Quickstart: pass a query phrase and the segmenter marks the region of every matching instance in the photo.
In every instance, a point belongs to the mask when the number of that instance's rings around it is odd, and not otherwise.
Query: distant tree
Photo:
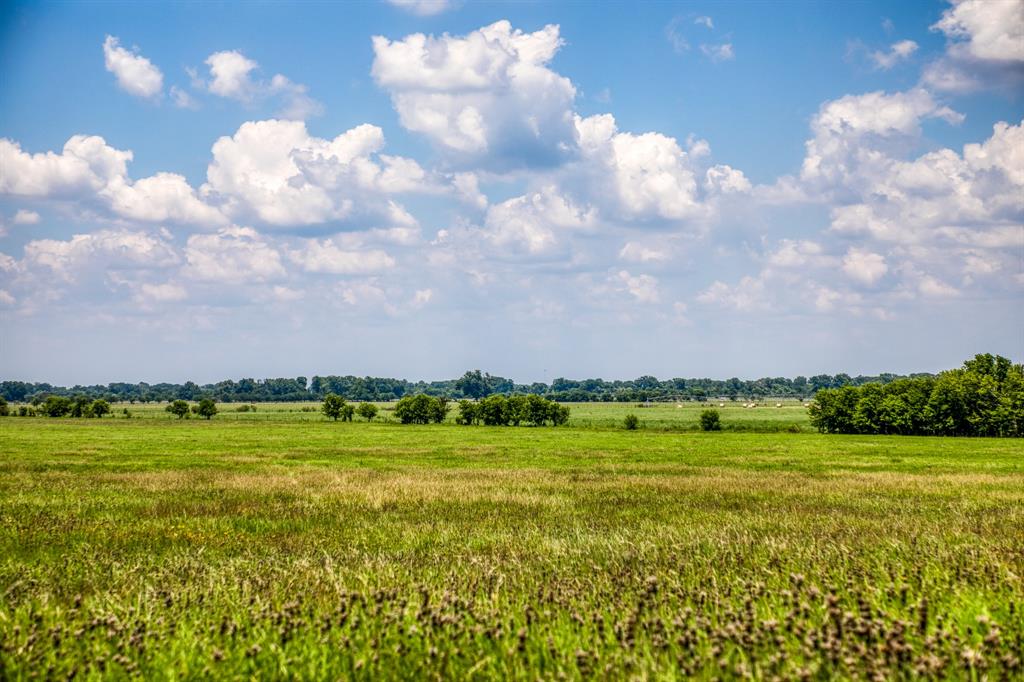
[[[523,395],[513,395],[508,398],[506,407],[508,423],[514,426],[518,426],[522,422],[528,421],[529,417],[529,400],[527,396]]]
[[[9,416],[9,408],[8,403],[6,399],[0,396],[0,416]]]
[[[340,396],[333,393],[328,393],[323,400],[321,410],[324,415],[336,421],[341,417],[346,404],[345,399]]]
[[[111,408],[109,403],[104,399],[96,399],[91,405],[91,413],[93,417],[101,418],[106,414],[111,413]]]
[[[40,404],[40,411],[45,415],[49,417],[64,417],[71,413],[73,406],[72,402],[68,397],[50,395]]]
[[[371,421],[378,415],[378,409],[375,404],[368,402],[364,402],[359,405],[357,411],[358,415],[367,421]]]
[[[346,404],[342,407],[340,416],[341,420],[347,422],[352,422],[355,411],[355,407],[350,404]]]
[[[481,398],[489,394],[489,384],[486,378],[482,374],[478,368],[478,370],[468,371],[459,379],[455,383],[455,388],[460,391],[464,395],[470,398],[477,399]]]
[[[702,411],[699,418],[702,431],[716,431],[721,430],[721,425],[719,412],[714,409],[707,409]]]
[[[75,418],[92,417],[91,410],[91,402],[87,396],[83,395],[77,395],[73,401],[71,411],[71,416]]]
[[[175,400],[167,405],[165,409],[168,412],[175,415],[180,419],[185,418],[189,412],[189,403],[184,400]]]
[[[508,400],[502,395],[499,394],[495,395],[491,395],[479,401],[478,406],[478,413],[480,421],[487,426],[503,426],[509,424],[509,419]]]
[[[639,428],[640,422],[639,418],[634,414],[630,413],[625,416],[623,423],[624,428],[627,430],[636,430]]]
[[[817,392],[809,409],[810,423],[822,433],[844,433],[848,434],[857,432],[854,420],[860,390],[852,386],[845,386],[837,389],[824,389]]]
[[[208,420],[217,414],[218,411],[214,400],[209,398],[203,398],[199,403],[195,411],[198,415]]]

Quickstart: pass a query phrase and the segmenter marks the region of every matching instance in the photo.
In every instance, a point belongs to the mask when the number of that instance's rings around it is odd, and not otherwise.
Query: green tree
[[[427,424],[433,422],[438,423],[443,422],[449,409],[447,399],[440,397],[434,397],[423,394],[419,394],[412,396],[405,396],[396,403],[395,416],[402,424]]]
[[[854,422],[854,415],[859,397],[859,390],[852,386],[845,386],[841,388],[819,390],[816,394],[809,410],[811,424],[822,433],[856,433],[856,428]]]
[[[165,409],[168,412],[175,415],[180,419],[185,418],[189,412],[189,403],[184,400],[175,400],[167,405]]]
[[[341,420],[347,422],[352,422],[355,412],[355,408],[352,404],[347,404],[342,407],[340,416]]]
[[[91,406],[91,411],[92,415],[98,418],[102,418],[106,414],[111,413],[111,408],[109,403],[103,399],[95,399]]]
[[[198,415],[208,420],[217,414],[218,411],[214,400],[209,398],[205,398],[199,401],[196,411]]]
[[[479,369],[471,371],[468,371],[459,379],[455,383],[454,387],[462,393],[463,395],[473,399],[478,399],[487,396],[490,391],[489,383]]]
[[[369,422],[373,420],[378,415],[378,409],[375,404],[368,402],[363,402],[358,406],[357,412],[359,416]]]
[[[9,416],[9,408],[8,403],[6,399],[0,396],[0,416]]]
[[[322,402],[321,410],[324,415],[336,421],[341,417],[346,404],[345,399],[338,395],[333,393],[329,393],[324,398]]]

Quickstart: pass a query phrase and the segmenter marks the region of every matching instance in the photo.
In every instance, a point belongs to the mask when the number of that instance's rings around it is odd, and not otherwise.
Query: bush
[[[193,407],[193,412],[202,417],[208,420],[212,418],[212,416],[216,415],[218,411],[214,400],[207,398],[201,399],[198,405]]]
[[[706,409],[700,413],[700,424],[702,431],[717,431],[721,430],[721,424],[719,412],[714,409]]]
[[[175,415],[180,419],[182,419],[186,417],[189,411],[189,405],[187,401],[183,400],[175,400],[167,405],[165,409],[168,412]]]
[[[66,416],[72,412],[73,404],[69,398],[60,396],[48,396],[40,406],[40,410],[45,416],[57,418]]]
[[[330,393],[323,398],[321,409],[324,415],[336,421],[342,416],[346,403],[345,399],[333,393]]]
[[[440,423],[445,420],[449,408],[447,399],[442,397],[433,397],[423,394],[412,396],[406,396],[397,401],[394,411],[396,417],[402,424],[417,424]]]
[[[372,421],[377,416],[378,410],[377,406],[372,403],[366,402],[360,404],[357,410],[358,415],[367,421]]]
[[[111,408],[108,402],[103,399],[97,399],[92,402],[90,409],[90,415],[100,419],[106,414],[111,413]]]
[[[9,407],[6,399],[0,396],[0,416],[9,416]]]
[[[625,416],[624,421],[624,428],[627,430],[638,430],[640,423],[639,418],[634,414],[630,413]]]

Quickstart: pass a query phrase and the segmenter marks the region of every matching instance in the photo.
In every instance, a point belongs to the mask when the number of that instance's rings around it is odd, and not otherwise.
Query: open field
[[[683,402],[621,403],[611,402],[567,403],[571,409],[568,427],[599,428],[620,428],[626,414],[635,414],[640,419],[642,428],[662,430],[699,430],[698,418],[701,411],[711,408],[719,410],[724,430],[754,431],[781,431],[792,430],[813,431],[808,419],[806,405],[796,400],[768,400],[760,402],[756,408],[744,409],[744,401],[706,402]],[[320,411],[321,402],[283,402],[279,403],[258,403],[255,411],[242,411],[244,403],[219,403],[216,420],[254,422],[277,421],[294,421],[321,422],[324,418]],[[113,403],[114,418],[123,418],[122,410],[128,409],[133,418],[169,420],[177,420],[175,416],[165,411],[166,403]],[[380,402],[375,404],[380,408],[379,421],[393,420],[392,412],[395,403]],[[457,410],[454,404],[447,420],[453,423]]]
[[[1019,679],[1024,637],[1024,448],[1020,440],[829,436],[806,433],[683,432],[700,408],[577,405],[569,428],[499,428],[326,422],[315,413],[287,412],[262,404],[256,413],[234,413],[225,405],[214,421],[177,421],[153,408],[132,407],[133,420],[0,418],[0,677],[229,677],[466,679],[747,677]],[[723,423],[756,418],[808,426],[801,408],[723,408]],[[651,425],[635,433],[613,428],[629,410]]]

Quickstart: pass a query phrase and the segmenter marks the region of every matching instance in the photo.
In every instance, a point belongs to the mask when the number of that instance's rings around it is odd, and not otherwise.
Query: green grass
[[[813,433],[693,432],[700,407],[575,406],[570,428],[499,428],[326,422],[293,406],[260,405],[256,414],[225,412],[211,421],[178,421],[139,407],[133,420],[0,419],[0,678],[223,677],[465,679],[753,677],[1003,679],[1020,678],[1024,620],[1024,443],[1010,440],[821,436]],[[723,408],[723,425],[764,420],[807,427],[802,408]],[[646,424],[635,433],[614,428],[630,410]]]

